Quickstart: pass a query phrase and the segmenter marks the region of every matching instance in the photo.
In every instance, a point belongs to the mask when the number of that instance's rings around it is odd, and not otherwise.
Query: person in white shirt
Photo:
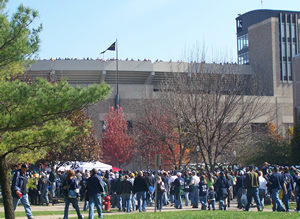
[[[200,178],[197,176],[195,171],[193,171],[192,174],[191,182],[190,182],[189,186],[194,188],[190,194],[191,204],[193,208],[198,208],[198,189],[200,181]]]
[[[259,184],[259,199],[261,204],[262,210],[264,207],[264,197],[267,192],[267,182],[265,178],[264,179],[262,171],[258,171],[259,178],[258,176]]]

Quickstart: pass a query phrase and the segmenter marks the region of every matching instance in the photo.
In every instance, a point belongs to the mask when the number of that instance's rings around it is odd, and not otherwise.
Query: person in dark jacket
[[[124,177],[123,174],[119,174],[119,178],[114,182],[113,191],[113,195],[114,193],[117,197],[117,206],[120,212],[123,209],[125,209],[124,204],[123,202],[122,204],[121,188],[122,182],[124,181]]]
[[[191,181],[190,177],[189,177],[188,173],[185,173],[184,176],[185,183],[184,186],[184,192],[185,202],[185,206],[189,206],[189,185]]]
[[[216,198],[215,194],[214,187],[209,187],[209,190],[207,198],[208,200],[208,210],[209,210],[211,209],[211,205],[213,210],[215,210],[215,204]]]
[[[46,202],[47,207],[49,204],[48,187],[48,186],[52,184],[51,183],[44,173],[41,173],[41,177],[38,183],[38,192],[40,195],[41,205],[45,204],[44,203],[45,200]]]
[[[205,175],[201,175],[200,177],[199,190],[199,194],[201,206],[201,210],[206,210],[207,194],[208,189],[207,184],[205,179],[206,179]]]
[[[284,194],[287,194],[287,192],[284,181],[283,174],[282,176],[279,172],[278,174],[278,169],[276,166],[273,170],[273,174],[270,176],[269,183],[270,184],[272,189],[272,194],[271,192],[273,207],[273,211],[277,211],[277,206],[278,204],[279,211],[285,211],[285,210],[280,199],[279,198],[279,193],[282,188],[284,190]]]
[[[102,205],[101,196],[104,191],[104,184],[102,178],[97,175],[97,171],[96,169],[92,169],[91,173],[91,177],[87,180],[87,188],[89,199],[89,218],[92,219],[94,218],[94,206],[96,203],[96,206],[99,218],[103,218],[102,209]]]
[[[23,205],[27,216],[30,219],[34,218],[33,217],[31,210],[30,204],[29,203],[28,196],[27,192],[26,187],[28,180],[25,174],[28,168],[27,164],[22,164],[21,169],[17,170],[14,175],[13,178],[11,188],[12,193],[14,210],[16,210],[16,208],[21,201]]]
[[[56,188],[57,176],[55,172],[55,168],[53,166],[51,173],[50,171],[49,180],[51,183],[51,189],[50,193],[52,197],[52,198],[56,197]]]
[[[146,181],[147,180],[149,192],[147,195],[148,197],[147,196],[147,201],[149,206],[152,206],[153,204],[152,196],[155,182],[155,178],[153,176],[151,171],[148,171],[146,176],[145,177]]]
[[[244,187],[246,176],[245,176],[243,171],[241,171],[240,170],[239,177],[237,177],[236,185],[237,197],[238,206],[237,207],[241,209],[242,209],[243,205],[242,207],[241,198],[243,193]]]
[[[85,201],[83,211],[87,211],[88,210],[88,206],[89,202],[87,196],[88,198],[88,194],[86,193],[87,189],[87,181],[90,176],[90,174],[88,171],[82,178],[82,180],[80,182],[80,200],[82,201],[84,197],[84,203]]]
[[[227,192],[231,185],[230,183],[225,177],[223,171],[222,173],[221,171],[220,176],[217,180],[215,184],[215,189],[217,193],[217,201],[219,201],[220,205],[220,209],[222,210],[226,210],[228,194],[228,192]]]
[[[284,173],[283,175],[286,188],[287,192],[287,194],[283,194],[283,200],[286,208],[286,212],[289,212],[289,201],[291,194],[294,189],[294,183],[293,178],[290,174],[289,169],[289,167],[285,167],[284,169]]]
[[[181,174],[179,171],[177,174],[178,178],[176,178],[174,182],[173,181],[175,188],[175,197],[177,201],[175,207],[175,208],[180,209],[182,209],[182,201],[181,196],[184,195],[184,182],[185,182],[183,178],[182,179]]]
[[[78,203],[79,197],[80,199],[79,187],[76,179],[74,170],[69,170],[67,176],[63,182],[62,188],[63,190],[65,204],[64,215],[64,219],[67,219],[68,217],[68,212],[70,203],[72,203],[73,208],[76,210],[77,215],[79,219],[84,218],[81,214],[79,208]],[[77,198],[70,198],[69,195],[69,191],[72,190],[77,194]]]
[[[123,210],[124,212],[127,207],[127,213],[131,212],[130,211],[131,205],[131,199],[133,187],[132,183],[129,180],[128,182],[129,176],[127,175],[125,175],[124,180],[122,183],[121,187],[122,203],[124,203],[124,208]]]
[[[133,190],[134,194],[138,195],[137,196],[137,197],[139,212],[145,212],[146,210],[146,193],[150,191],[149,190],[148,185],[146,180],[143,176],[143,172],[141,171],[140,171],[134,181]],[[142,206],[141,203],[141,197],[142,199]]]
[[[168,205],[169,203],[168,194],[169,188],[168,179],[169,181],[168,174],[165,170],[163,173],[162,181],[163,181],[166,188],[166,192],[163,193],[163,205]]]
[[[262,210],[261,205],[259,198],[259,182],[258,175],[255,171],[254,173],[254,168],[251,164],[251,166],[249,166],[249,172],[247,173],[244,188],[244,190],[247,189],[247,204],[245,208],[246,211],[249,211],[251,202],[253,197],[255,202],[257,205],[258,212]]]

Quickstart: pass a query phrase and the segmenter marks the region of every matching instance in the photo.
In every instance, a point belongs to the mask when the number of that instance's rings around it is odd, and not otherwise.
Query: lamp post
[[[196,159],[197,169],[199,164],[198,161],[198,153],[200,149],[200,147],[198,144],[195,149],[196,149]]]

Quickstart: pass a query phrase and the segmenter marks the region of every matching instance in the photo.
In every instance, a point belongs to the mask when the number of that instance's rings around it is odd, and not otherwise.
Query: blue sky
[[[299,0],[264,0],[262,5],[260,0],[146,0],[60,0],[53,0],[49,1],[39,0],[10,0],[7,6],[9,13],[14,12],[21,3],[39,11],[40,18],[35,21],[36,25],[43,23],[43,30],[40,36],[42,40],[39,55],[42,59],[73,57],[81,58],[85,57],[98,58],[104,57],[100,53],[108,47],[118,38],[119,59],[149,59],[153,61],[157,59],[165,61],[185,60],[192,49],[205,47],[206,58],[207,62],[216,61],[223,59],[236,62],[236,36],[235,19],[239,13],[243,14],[249,11],[259,9],[275,9],[300,11]],[[109,51],[105,53],[105,59],[115,57],[115,52]]]

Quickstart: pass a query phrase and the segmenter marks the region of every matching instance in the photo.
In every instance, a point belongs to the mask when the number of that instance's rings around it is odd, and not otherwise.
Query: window
[[[247,49],[248,47],[248,34],[244,34],[246,35],[239,36],[237,40],[238,40],[238,51],[240,51],[244,49]]]
[[[238,64],[242,65],[245,64],[249,63],[249,52],[244,53],[240,54],[238,56]]]
[[[265,132],[266,130],[267,124],[265,123],[253,123],[252,122],[251,127],[252,132]]]

